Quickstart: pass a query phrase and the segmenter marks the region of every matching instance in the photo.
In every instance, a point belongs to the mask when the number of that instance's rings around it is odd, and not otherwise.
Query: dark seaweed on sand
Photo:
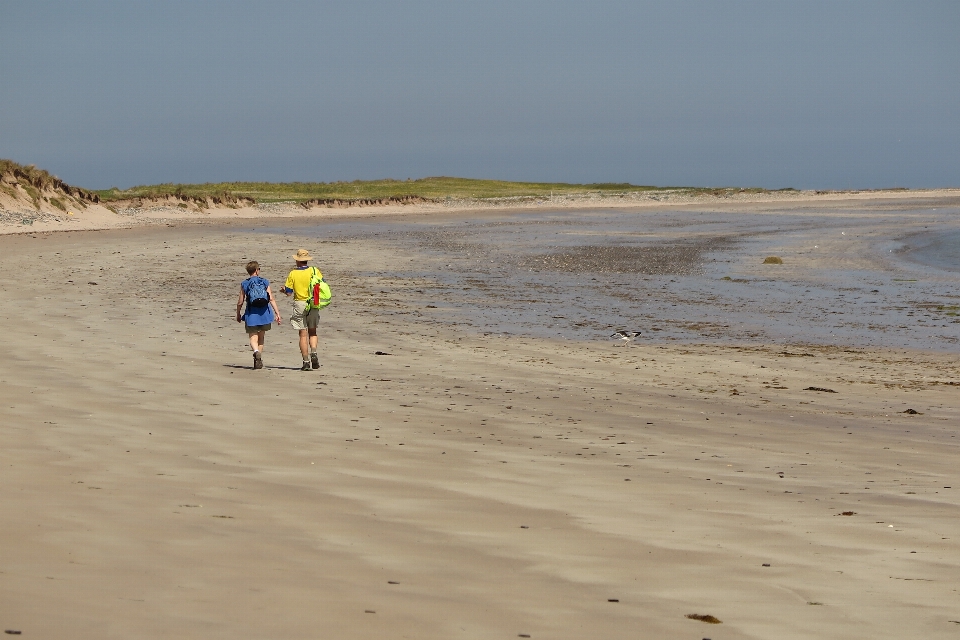
[[[686,618],[700,621],[711,624],[720,624],[723,622],[715,617],[711,615],[707,614],[686,614]]]
[[[568,272],[615,273],[633,273],[647,275],[692,275],[701,272],[704,253],[725,249],[729,243],[720,237],[704,241],[679,244],[663,244],[642,246],[630,245],[586,245],[567,247],[555,252],[527,257],[520,262],[519,266],[526,269]]]

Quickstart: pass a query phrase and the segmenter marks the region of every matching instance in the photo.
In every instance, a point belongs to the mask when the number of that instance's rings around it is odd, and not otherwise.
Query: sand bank
[[[284,221],[282,228],[188,225],[79,233],[23,234],[0,239],[6,344],[0,366],[0,484],[0,625],[32,637],[189,637],[634,638],[638,637],[797,638],[957,637],[960,587],[960,478],[956,478],[959,366],[946,338],[936,351],[853,339],[794,342],[736,333],[736,326],[695,339],[667,313],[682,294],[720,319],[735,306],[715,284],[771,277],[753,260],[723,262],[730,282],[698,253],[681,268],[614,254],[609,278],[634,277],[664,298],[642,321],[645,339],[617,347],[597,317],[592,339],[565,319],[554,336],[536,334],[522,317],[509,330],[463,311],[481,308],[463,279],[480,269],[468,240],[424,229],[407,236],[356,227],[314,235],[311,221]],[[243,262],[259,258],[275,282],[301,243],[319,255],[337,298],[323,316],[322,369],[301,374],[292,329],[278,326],[267,335],[266,369],[252,372],[243,334],[231,317]],[[824,282],[828,257],[796,254],[785,266],[792,282]],[[906,279],[869,261],[862,241],[844,266],[858,278]],[[543,303],[529,291],[552,285],[533,279],[506,291],[504,314]],[[656,231],[699,234],[686,213]],[[562,272],[564,252],[556,251],[538,277]],[[953,317],[931,313],[944,327],[928,335],[954,335]],[[773,230],[764,236],[791,248],[807,245]],[[708,613],[723,622],[714,626],[685,617]],[[538,275],[520,254],[515,267]],[[750,256],[770,248],[748,243]],[[509,224],[507,214],[483,224]],[[927,335],[918,323],[906,335]]]
[[[0,196],[0,235],[13,233],[130,228],[146,225],[160,225],[258,220],[264,221],[289,218],[307,220],[379,215],[451,214],[495,210],[507,211],[570,210],[593,208],[661,208],[666,205],[709,207],[768,205],[776,203],[820,205],[885,201],[904,203],[960,199],[960,189],[833,191],[722,192],[720,196],[707,193],[691,194],[685,190],[629,192],[613,195],[601,194],[473,199],[448,199],[441,201],[369,206],[324,206],[281,203],[217,205],[213,204],[202,209],[187,206],[172,198],[157,201],[145,200],[125,201],[112,204],[88,204],[82,207],[72,206],[64,212],[44,202],[39,210],[22,202]]]

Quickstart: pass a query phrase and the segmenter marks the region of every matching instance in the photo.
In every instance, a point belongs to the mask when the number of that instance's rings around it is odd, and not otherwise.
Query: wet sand
[[[0,239],[7,346],[0,368],[2,518],[0,522],[0,626],[35,637],[530,638],[800,638],[955,637],[960,626],[957,479],[958,367],[955,275],[897,259],[912,231],[957,223],[946,202],[887,212],[884,204],[816,212],[759,206],[698,211],[656,209],[631,222],[605,212],[489,214],[324,223],[298,221],[9,236]],[[335,302],[323,315],[321,371],[300,373],[294,331],[287,326],[269,331],[263,371],[251,371],[249,348],[231,314],[244,262],[257,258],[278,285],[297,246],[310,247],[334,288]],[[643,330],[641,338],[622,347],[607,337],[611,327]],[[572,299],[561,285],[581,275],[577,260],[592,270]],[[770,296],[793,300],[789,313],[771,314]],[[760,263],[766,254],[784,255],[780,272]],[[689,613],[716,616],[718,626],[687,618]],[[69,284],[46,285],[51,266]]]

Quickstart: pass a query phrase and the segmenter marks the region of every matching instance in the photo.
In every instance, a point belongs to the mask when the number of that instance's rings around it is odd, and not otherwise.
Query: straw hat
[[[313,259],[308,250],[304,249],[298,249],[297,253],[291,257],[296,261],[301,262],[305,262]]]

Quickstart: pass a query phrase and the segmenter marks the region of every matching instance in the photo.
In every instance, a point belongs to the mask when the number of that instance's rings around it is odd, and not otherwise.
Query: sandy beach
[[[960,419],[960,273],[909,260],[912,238],[960,229],[956,191],[719,202],[532,204],[523,208],[392,208],[297,213],[234,210],[206,219],[171,213],[99,213],[88,222],[8,223],[0,240],[5,344],[0,365],[0,497],[0,626],[31,638],[712,638],[957,638],[960,632],[960,481],[956,465]],[[334,303],[321,315],[321,370],[300,373],[295,331],[275,326],[267,335],[264,371],[253,371],[244,331],[231,317],[246,260],[257,259],[276,288],[300,246],[310,249],[334,290]],[[643,335],[626,345],[608,338],[613,329],[638,329]]]

